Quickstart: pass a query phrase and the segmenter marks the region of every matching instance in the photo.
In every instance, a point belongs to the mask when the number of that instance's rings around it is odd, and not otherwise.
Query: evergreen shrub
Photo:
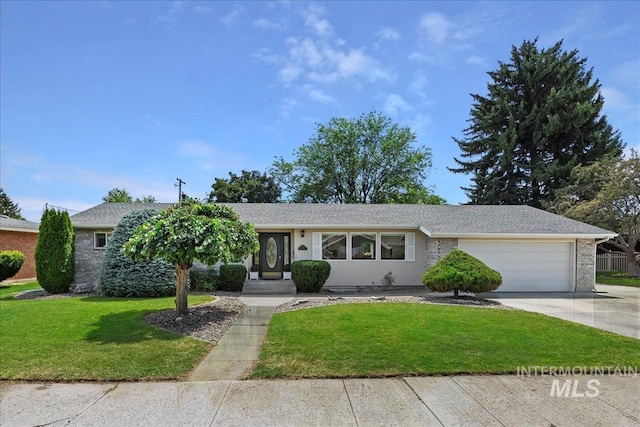
[[[244,282],[247,276],[247,270],[244,265],[236,264],[220,265],[218,290],[234,292],[239,292],[242,290]]]
[[[105,255],[101,267],[99,291],[104,295],[116,297],[152,297],[169,296],[175,294],[176,276],[174,267],[162,259],[149,260],[137,262],[123,254],[122,249],[123,244],[128,241],[137,227],[156,215],[158,211],[151,209],[140,209],[124,216],[116,227],[111,238],[109,239]]]
[[[35,251],[36,272],[38,281],[41,287],[49,293],[53,294],[64,293],[69,291],[74,278],[74,231],[68,213],[47,208],[43,213],[40,224],[38,239]]]
[[[292,280],[296,286],[298,292],[307,293],[315,293],[320,291],[330,276],[331,268],[330,264],[326,261],[314,260],[299,260],[301,261],[296,261],[291,264],[291,276]]]
[[[14,251],[0,251],[0,281],[10,278],[14,276],[19,272],[23,265],[25,261],[26,257],[22,252],[16,250]]]

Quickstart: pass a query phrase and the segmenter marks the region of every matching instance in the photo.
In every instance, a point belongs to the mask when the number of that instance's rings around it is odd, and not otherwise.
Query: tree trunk
[[[640,266],[637,259],[636,255],[631,247],[630,250],[625,250],[626,259],[627,263],[627,267],[628,273],[630,277],[640,277]]]
[[[454,288],[454,296],[455,298],[459,298],[459,290],[458,288]]]
[[[190,267],[187,265],[179,264],[175,264],[176,274],[176,313],[179,315],[186,315],[188,311],[187,299],[188,291],[187,281],[189,269]]]

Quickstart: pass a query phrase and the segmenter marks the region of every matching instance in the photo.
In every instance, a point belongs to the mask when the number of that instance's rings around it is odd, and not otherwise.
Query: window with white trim
[[[347,233],[322,233],[322,260],[347,260]]]
[[[351,233],[351,260],[376,260],[376,233]]]
[[[381,243],[380,254],[382,260],[406,260],[406,237],[405,233],[381,233]]]
[[[112,235],[112,233],[106,232],[95,232],[94,235],[94,249],[106,249],[108,242],[110,239]]]

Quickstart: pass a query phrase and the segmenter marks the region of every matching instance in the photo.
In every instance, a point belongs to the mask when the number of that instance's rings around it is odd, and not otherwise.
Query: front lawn
[[[627,271],[618,271],[614,272],[596,272],[596,283],[604,284],[621,286],[640,287],[640,277],[633,278],[629,276]]]
[[[113,381],[177,379],[183,377],[210,348],[209,343],[182,336],[147,325],[142,320],[148,313],[174,307],[174,297],[158,298],[126,298],[84,297],[38,300],[16,300],[10,295],[18,291],[38,288],[37,282],[24,285],[0,286],[0,380],[80,380]],[[191,295],[188,302],[195,304],[210,301],[212,297],[204,295]]]
[[[630,338],[535,313],[515,310],[400,303],[371,304],[348,304],[309,309],[277,314],[272,319],[259,360],[251,378],[314,378],[371,377],[476,373],[515,373],[520,366],[640,366],[640,341]]]

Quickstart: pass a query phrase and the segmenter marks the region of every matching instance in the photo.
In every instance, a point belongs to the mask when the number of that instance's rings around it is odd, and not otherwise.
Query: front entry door
[[[260,268],[262,279],[281,279],[284,264],[283,259],[285,252],[285,238],[283,233],[260,233],[259,237],[260,245]]]

